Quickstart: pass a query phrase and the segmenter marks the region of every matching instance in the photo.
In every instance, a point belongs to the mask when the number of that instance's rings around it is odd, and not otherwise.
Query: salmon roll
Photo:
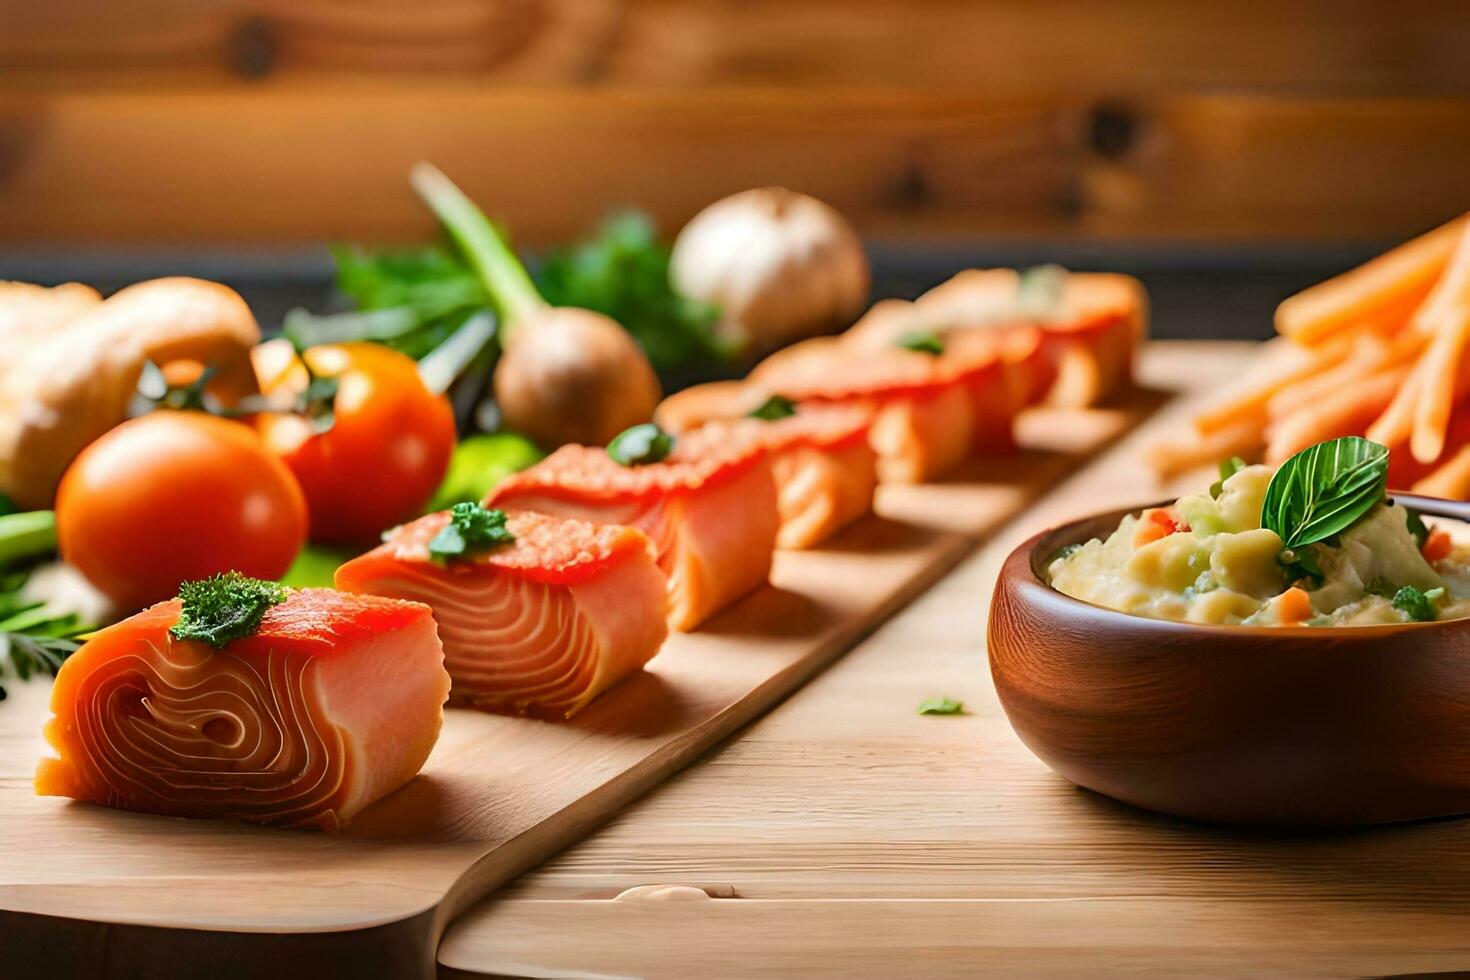
[[[983,368],[957,369],[957,364],[942,360],[942,346],[924,333],[907,334],[884,349],[868,351],[835,338],[820,338],[789,347],[758,364],[748,380],[759,390],[805,404],[863,406],[873,414],[868,440],[876,455],[878,476],[881,482],[923,483],[949,472],[970,455],[975,432],[973,407],[969,389]]]
[[[769,454],[759,441],[749,436],[699,431],[675,438],[650,422],[627,430],[605,448],[565,445],[539,463],[502,481],[486,499],[485,505],[510,511],[526,510],[601,524],[618,524],[638,528],[652,540],[657,562],[668,578],[668,622],[675,629],[690,630],[768,580],[779,524],[776,488]]]
[[[655,563],[651,540],[635,528],[560,518],[527,511],[509,514],[461,503],[451,511],[431,514],[393,531],[381,546],[339,567],[335,578],[339,590],[420,601],[433,608],[453,684],[450,702],[494,712],[550,719],[569,719],[599,695],[653,659],[667,635],[665,576]]]
[[[143,812],[335,831],[373,802],[399,788],[418,773],[438,738],[449,682],[432,614],[425,604],[318,589],[295,591],[233,574],[184,585],[180,598],[160,603],[99,632],[65,662],[57,676],[44,735],[55,754],[41,759],[35,779],[35,792]]]
[[[1070,273],[1055,266],[1044,266],[1021,273],[1008,269],[967,270],[929,291],[914,302],[914,316],[926,320],[942,333],[952,329],[991,328],[1027,322],[1041,328],[1047,356],[1055,370],[1045,402],[1063,407],[1085,407],[1103,401],[1131,382],[1134,356],[1147,334],[1148,300],[1141,283],[1133,277],[1112,273]]]
[[[776,547],[786,549],[810,549],[871,510],[876,483],[876,456],[868,440],[873,416],[868,405],[798,405],[781,396],[762,397],[757,390],[736,382],[715,382],[686,389],[663,401],[654,416],[667,430],[678,432],[700,427],[728,432],[731,438],[749,437],[760,442],[771,455],[780,519]]]

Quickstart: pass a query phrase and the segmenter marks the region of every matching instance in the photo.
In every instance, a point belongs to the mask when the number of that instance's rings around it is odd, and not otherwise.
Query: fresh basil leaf
[[[1321,541],[1350,527],[1384,498],[1387,478],[1388,448],[1360,437],[1344,437],[1313,446],[1289,458],[1272,477],[1265,496],[1261,520],[1262,526],[1276,532],[1288,550]]]
[[[1212,498],[1218,498],[1223,491],[1223,483],[1248,465],[1240,456],[1233,456],[1219,464],[1219,479],[1210,487],[1210,494]]]
[[[615,461],[624,466],[642,465],[660,462],[668,456],[674,445],[674,437],[667,433],[654,423],[644,423],[633,426],[616,436],[607,446],[607,453]]]
[[[957,700],[946,697],[931,697],[921,702],[916,711],[922,715],[951,715],[963,713],[963,703]]]

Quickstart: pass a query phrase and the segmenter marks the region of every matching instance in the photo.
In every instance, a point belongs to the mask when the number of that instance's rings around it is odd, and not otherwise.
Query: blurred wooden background
[[[868,236],[900,240],[989,236],[1180,241],[1389,240],[1470,207],[1470,2],[1314,0],[1226,3],[1154,0],[309,0],[0,0],[0,244],[296,243],[343,237],[389,240],[422,237],[431,226],[403,180],[411,161],[432,157],[531,245],[578,233],[613,205],[641,205],[672,227],[715,196],[759,183],[784,183],[823,196],[850,214]]]

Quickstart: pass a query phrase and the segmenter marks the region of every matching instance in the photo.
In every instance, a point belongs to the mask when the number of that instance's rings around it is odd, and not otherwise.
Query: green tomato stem
[[[421,198],[437,216],[469,260],[503,315],[501,330],[503,343],[518,322],[548,307],[525,269],[505,240],[477,206],[438,168],[428,162],[419,162],[410,171],[410,182]]]

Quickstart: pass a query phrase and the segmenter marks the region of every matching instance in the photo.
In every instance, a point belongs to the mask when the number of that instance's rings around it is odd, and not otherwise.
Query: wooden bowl
[[[1009,720],[1024,743],[1051,768],[1081,786],[1140,807],[1207,821],[1278,826],[1347,826],[1422,819],[1470,812],[1470,621],[1335,628],[1266,628],[1183,624],[1129,615],[1073,599],[1050,587],[1044,566],[1061,546],[1109,534],[1132,509],[1088,518],[1034,536],[1007,557],[993,597],[988,641],[993,680]]]

